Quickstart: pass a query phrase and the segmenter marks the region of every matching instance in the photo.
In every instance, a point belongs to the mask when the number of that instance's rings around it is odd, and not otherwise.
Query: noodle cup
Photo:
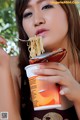
[[[37,80],[39,79],[37,78],[42,76],[38,76],[32,72],[36,69],[38,69],[38,64],[31,64],[33,65],[29,65],[25,67],[26,72],[27,76],[29,79],[29,81],[31,93],[32,100],[34,108],[35,111],[40,110],[50,109],[54,108],[61,107],[60,99],[60,95],[59,92],[60,88],[59,85],[53,84],[47,81],[41,80]]]

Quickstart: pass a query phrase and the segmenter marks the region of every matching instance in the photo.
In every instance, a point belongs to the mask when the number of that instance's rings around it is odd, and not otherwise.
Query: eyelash
[[[48,9],[53,8],[53,5],[48,5],[50,4],[46,5],[43,7],[42,6],[42,11],[44,9]],[[31,17],[29,16],[32,15],[32,12],[28,12],[28,13],[23,14],[23,18]]]
[[[42,10],[45,9],[53,8],[53,5],[48,5],[50,4],[46,5],[42,8]]]
[[[23,16],[23,18],[25,18],[29,17],[32,13],[30,11],[29,13],[25,13]]]

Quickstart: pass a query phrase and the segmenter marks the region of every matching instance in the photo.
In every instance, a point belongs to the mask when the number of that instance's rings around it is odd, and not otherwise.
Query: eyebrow
[[[46,0],[39,0],[35,3],[39,4],[44,1],[48,1]],[[27,8],[31,7],[30,3],[29,5],[28,3]]]

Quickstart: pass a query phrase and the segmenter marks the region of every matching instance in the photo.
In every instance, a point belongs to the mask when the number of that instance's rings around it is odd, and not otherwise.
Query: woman
[[[38,71],[34,71],[35,74],[39,75],[44,74],[42,75],[46,77],[42,77],[41,80],[45,80],[49,81],[53,83],[57,83],[61,85],[60,93],[61,101],[62,106],[61,109],[56,109],[41,111],[34,112],[32,103],[31,98],[29,85],[24,68],[26,66],[29,64],[29,54],[28,49],[25,43],[20,41],[19,40],[19,44],[20,52],[19,57],[13,57],[10,59],[10,63],[11,63],[9,68],[11,68],[12,77],[14,85],[14,92],[13,89],[13,84],[12,84],[10,89],[8,90],[12,90],[12,95],[16,96],[15,97],[15,105],[17,105],[13,107],[11,103],[12,108],[9,107],[9,111],[15,110],[16,111],[21,112],[20,115],[21,113],[22,120],[30,119],[30,120],[34,119],[35,120],[48,120],[56,118],[55,119],[55,120],[62,119],[60,120],[67,119],[72,120],[72,119],[76,120],[80,119],[80,95],[79,97],[78,93],[80,90],[80,83],[79,85],[80,79],[80,73],[79,69],[80,65],[80,46],[79,41],[80,37],[79,24],[79,16],[78,11],[75,5],[73,4],[54,4],[50,3],[50,0],[16,0],[16,8],[15,6],[17,25],[18,23],[19,38],[25,40],[26,40],[30,37],[34,36],[36,34],[44,37],[44,42],[43,40],[44,47],[46,51],[50,51],[54,50],[58,48],[64,48],[67,50],[67,54],[63,61],[61,63],[47,62],[49,63],[40,64],[40,68]],[[13,96],[10,96],[8,92],[7,92],[10,97],[10,102],[13,103],[12,101]],[[19,119],[19,115],[20,114],[16,113],[16,120]],[[8,74],[10,74],[9,71]],[[8,76],[7,79],[9,79]],[[9,64],[9,59],[8,62]],[[9,85],[10,87],[10,82]]]

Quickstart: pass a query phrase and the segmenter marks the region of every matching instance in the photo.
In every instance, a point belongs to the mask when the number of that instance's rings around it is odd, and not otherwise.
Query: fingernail
[[[60,95],[64,95],[64,91],[62,89],[60,92]]]
[[[37,70],[33,70],[31,71],[35,74],[38,74],[38,69]]]
[[[37,77],[37,80],[44,80],[44,78],[42,77]]]
[[[33,73],[37,73],[39,71],[40,67],[40,65],[36,64],[38,65],[34,65],[34,68],[32,70]]]
[[[38,69],[40,69],[40,65],[39,64],[35,64],[37,65],[34,65],[35,70]]]

